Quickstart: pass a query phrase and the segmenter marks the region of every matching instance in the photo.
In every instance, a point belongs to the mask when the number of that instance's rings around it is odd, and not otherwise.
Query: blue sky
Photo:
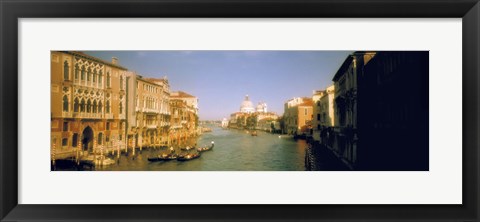
[[[273,111],[282,116],[284,102],[294,97],[311,97],[313,90],[321,90],[332,84],[333,76],[347,56],[352,51],[85,51],[88,54],[110,62],[113,56],[119,58],[119,64],[146,77],[168,77],[172,91],[184,91],[198,97],[199,101],[199,115],[201,120],[219,120],[239,110],[240,105],[247,93],[254,105],[261,101],[266,102],[268,106],[268,111]]]

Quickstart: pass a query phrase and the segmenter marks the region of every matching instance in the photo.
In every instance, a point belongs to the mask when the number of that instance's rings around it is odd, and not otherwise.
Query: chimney
[[[118,58],[116,57],[112,57],[112,64],[117,65],[118,63]]]

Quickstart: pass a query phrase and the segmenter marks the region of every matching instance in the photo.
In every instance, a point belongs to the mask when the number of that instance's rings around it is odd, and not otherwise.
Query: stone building
[[[259,113],[267,113],[267,104],[264,102],[259,102],[256,108],[256,112]]]
[[[312,97],[314,104],[313,108],[312,131],[313,135],[312,135],[314,142],[319,143],[326,143],[327,141],[326,135],[328,135],[327,131],[331,130],[334,125],[334,104],[335,86],[331,85],[324,90],[318,91],[314,91],[314,95]]]
[[[365,66],[363,71],[358,78],[358,100],[357,131],[359,136],[357,152],[357,169],[364,170],[429,170],[429,51],[407,51],[391,52],[386,51],[377,53]]]
[[[231,113],[228,126],[231,128],[246,129],[255,129],[267,131],[271,131],[270,125],[272,121],[274,122],[279,118],[275,113],[267,111],[267,103],[263,102],[259,102],[257,106],[254,108],[252,101],[250,101],[249,97],[250,96],[246,95],[244,101],[242,101],[239,112]]]
[[[253,103],[249,100],[249,96],[247,95],[246,94],[245,98],[240,107],[240,112],[245,113],[253,113],[255,112],[255,108],[253,107]]]
[[[313,102],[311,98],[305,97],[299,98],[294,98],[288,101],[284,105],[284,114],[283,118],[285,126],[285,130],[288,134],[296,136],[309,136],[311,128],[311,123],[313,112]]]
[[[128,83],[132,87],[128,87],[129,97],[128,127],[128,147],[131,148],[157,147],[167,144],[167,137],[169,125],[169,91],[168,80],[165,78],[162,79],[146,78],[133,72],[128,72],[127,75],[129,79]]]
[[[375,52],[354,52],[346,58],[334,76],[332,80],[334,84],[335,91],[334,96],[334,126],[333,131],[327,134],[333,134],[334,138],[330,147],[336,154],[340,156],[345,163],[351,167],[355,167],[357,160],[357,143],[358,139],[357,124],[357,107],[358,101],[357,97],[359,76],[363,76],[363,67],[375,56]]]
[[[170,97],[170,110],[171,114],[170,127],[170,141],[175,144],[186,144],[188,143],[187,139],[197,135],[201,132],[198,124],[198,98],[185,92],[179,91],[177,92],[171,92]]]
[[[320,141],[320,129],[321,131],[320,122],[320,99],[325,95],[325,91],[323,90],[314,90],[313,93],[312,98],[313,104],[312,123],[312,138],[314,142],[319,143]]]
[[[52,51],[51,56],[51,152],[57,158],[64,158],[82,155],[96,154],[125,148],[126,106],[126,69],[118,64],[118,59],[112,58],[111,62],[104,61],[80,52]]]

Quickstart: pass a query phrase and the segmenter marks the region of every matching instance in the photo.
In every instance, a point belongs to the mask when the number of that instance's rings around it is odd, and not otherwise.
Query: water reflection
[[[244,131],[238,130],[225,130],[218,127],[213,127],[213,131],[202,135],[191,142],[197,144],[197,146],[203,146],[211,144],[211,140],[215,142],[215,147],[210,151],[203,152],[200,158],[184,162],[175,160],[152,162],[146,160],[150,157],[154,157],[163,152],[168,152],[168,149],[146,149],[136,152],[134,156],[131,153],[127,156],[122,154],[117,164],[103,167],[97,167],[96,170],[113,171],[221,171],[290,171],[294,170],[301,171],[305,170],[304,158],[307,145],[305,141],[301,140],[295,141],[290,138],[281,138],[277,135],[263,132],[258,132],[258,136],[252,136]],[[175,152],[181,152],[178,148]]]

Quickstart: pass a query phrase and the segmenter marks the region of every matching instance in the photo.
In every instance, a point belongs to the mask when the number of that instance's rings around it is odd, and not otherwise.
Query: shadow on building
[[[385,171],[389,170],[408,171],[418,171],[429,170],[429,51],[383,51],[381,52],[356,52],[348,56],[335,75],[333,79],[335,91],[332,105],[334,121],[333,125],[319,125],[319,144],[326,147],[330,150],[352,170],[366,170]]]
[[[356,165],[358,169],[369,170],[429,170],[429,52],[378,52],[365,66],[358,79],[358,143],[358,161]]]

